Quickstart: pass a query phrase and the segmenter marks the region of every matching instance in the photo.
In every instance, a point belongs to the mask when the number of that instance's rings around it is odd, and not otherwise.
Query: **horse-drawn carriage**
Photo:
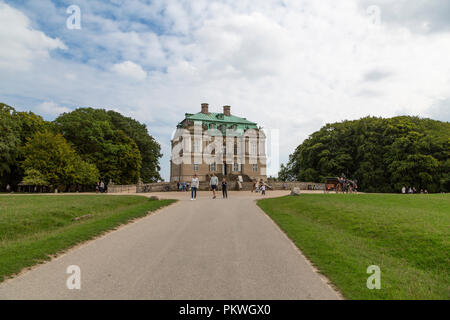
[[[344,176],[340,177],[334,177],[326,178],[325,181],[325,193],[331,192],[335,191],[333,192],[340,193],[338,192],[346,193],[350,193],[357,192],[357,181],[348,179]]]

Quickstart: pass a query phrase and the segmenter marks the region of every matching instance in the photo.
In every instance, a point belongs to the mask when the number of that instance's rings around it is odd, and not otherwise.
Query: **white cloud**
[[[53,117],[57,117],[59,115],[63,113],[67,113],[73,111],[69,108],[60,106],[57,104],[51,101],[47,101],[42,103],[37,106],[37,108],[40,113],[41,114],[48,115]]]
[[[113,65],[112,70],[117,73],[123,76],[131,78],[137,80],[143,80],[147,77],[147,73],[143,70],[141,66],[131,61],[125,61],[125,62]]]
[[[29,69],[34,60],[49,58],[49,51],[57,49],[66,49],[65,45],[58,39],[53,39],[47,36],[42,31],[33,30],[30,26],[30,20],[21,12],[0,1],[0,43],[2,47],[0,51],[0,69],[25,70]]]

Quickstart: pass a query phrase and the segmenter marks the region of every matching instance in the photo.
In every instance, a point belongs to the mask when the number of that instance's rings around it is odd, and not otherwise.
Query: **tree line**
[[[312,135],[296,148],[295,152],[290,156],[287,165],[282,165],[278,179],[323,182],[326,177],[335,177],[345,174],[348,178],[357,179],[359,189],[368,192],[399,192],[403,186],[415,186],[418,190],[425,189],[431,192],[450,192],[450,123],[410,116],[388,118],[368,117],[353,121],[346,121],[326,125]]]
[[[53,121],[46,121],[40,116],[32,112],[19,112],[10,106],[0,103],[0,183],[3,187],[8,184],[13,187],[20,184],[38,186],[54,186],[93,185],[100,180],[107,182],[112,181],[117,184],[135,184],[140,180],[145,183],[156,182],[161,179],[159,161],[162,156],[160,146],[148,132],[146,126],[131,118],[124,116],[117,112],[90,108],[80,108],[72,112],[62,114]]]

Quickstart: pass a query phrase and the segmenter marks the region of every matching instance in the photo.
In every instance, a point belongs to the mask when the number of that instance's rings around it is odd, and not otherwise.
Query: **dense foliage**
[[[418,190],[425,189],[431,192],[450,192],[450,123],[415,117],[402,116],[388,119],[369,117],[358,120],[329,124],[313,134],[299,146],[291,156],[287,166],[283,165],[278,177],[283,180],[322,181],[327,177],[334,177],[339,176],[343,173],[349,178],[357,179],[360,190],[368,192],[397,192],[404,186],[415,186]]]
[[[136,143],[121,130],[115,128],[105,110],[100,110],[89,108],[83,108],[59,116],[55,121],[56,126],[66,139],[72,143],[80,155],[86,160],[96,165],[103,179],[108,182],[111,180],[115,183],[120,184],[130,184],[135,183],[139,180],[142,158]]]
[[[36,133],[51,128],[52,124],[44,121],[41,117],[31,112],[18,112],[12,107],[0,103],[0,183],[3,184],[17,185],[22,179],[24,175],[24,171],[21,163],[24,159],[21,147],[25,145],[27,139],[32,137]]]
[[[112,181],[118,184],[131,184],[136,183],[141,179],[145,182],[154,182],[160,180],[159,169],[159,160],[162,156],[160,150],[160,146],[148,133],[146,126],[130,118],[125,117],[116,112],[89,108],[78,109],[72,112],[61,115],[53,122],[44,121],[41,117],[31,112],[17,112],[14,108],[0,103],[0,188],[8,184],[15,187],[21,182],[27,185],[48,186],[91,185],[100,180],[107,182]]]
[[[36,133],[26,144],[23,149],[25,159],[21,165],[25,170],[24,184],[31,181],[35,185],[43,185],[45,181],[52,185],[95,184],[99,179],[99,173],[95,165],[83,161],[70,144],[61,135],[46,131]]]
[[[153,137],[149,135],[146,126],[131,118],[126,117],[114,111],[108,111],[107,113],[111,122],[116,129],[121,130],[136,143],[142,157],[142,164],[140,174],[141,180],[146,183],[156,182],[161,179],[159,172],[160,171],[159,160],[162,157],[160,145],[155,141]]]

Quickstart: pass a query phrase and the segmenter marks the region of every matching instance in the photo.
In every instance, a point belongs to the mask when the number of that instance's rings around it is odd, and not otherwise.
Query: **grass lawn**
[[[9,195],[0,197],[0,282],[5,280],[5,277],[13,275],[25,268],[50,259],[50,257],[81,242],[91,239],[132,219],[145,216],[148,211],[153,211],[173,203],[173,200],[152,201],[147,198],[139,196],[78,195],[45,195],[33,196]],[[73,222],[74,218],[91,214],[93,217]]]
[[[450,299],[450,195],[381,195],[377,194],[343,195],[309,195],[305,194],[298,197],[288,197],[260,200],[258,204],[286,233],[319,270],[335,284],[347,299]],[[381,270],[381,289],[369,290],[366,285],[367,278],[371,275],[366,273],[369,265],[378,265]]]

